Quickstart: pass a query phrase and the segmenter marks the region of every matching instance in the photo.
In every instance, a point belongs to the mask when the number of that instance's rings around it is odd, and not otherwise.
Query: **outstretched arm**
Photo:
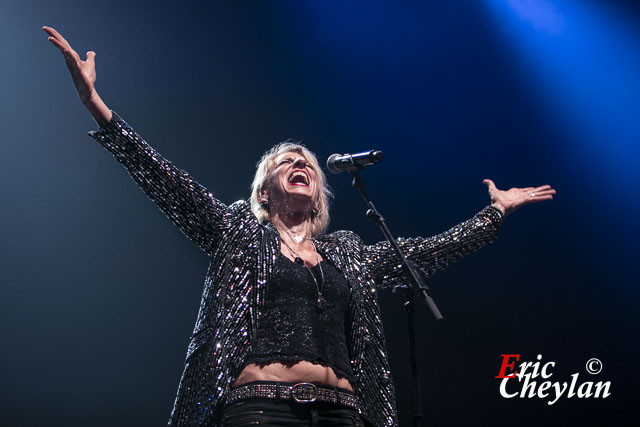
[[[438,235],[426,238],[421,237],[409,238],[398,238],[398,243],[405,254],[412,261],[428,276],[447,267],[452,263],[494,241],[497,237],[498,231],[504,216],[495,208],[488,206],[473,217]],[[400,262],[393,249],[386,240],[375,244],[364,247],[364,258],[378,287],[384,288],[396,286],[403,283],[404,275]]]
[[[44,27],[44,31],[49,35],[49,40],[60,50],[64,57],[81,100],[102,129],[89,134],[111,152],[117,160],[125,166],[129,173],[145,192],[180,229],[206,252],[211,255],[223,231],[227,229],[233,211],[215,198],[184,171],[177,168],[158,153],[150,146],[125,122],[119,116],[108,109],[95,90],[96,73],[95,68],[95,52],[87,52],[87,58],[84,62],[64,38],[54,28]]]
[[[212,254],[224,231],[228,229],[232,212],[228,207],[218,200],[204,187],[199,184],[188,174],[164,158],[148,144],[125,122],[114,112],[111,120],[98,131],[88,133],[113,154],[116,159],[125,166],[131,176],[140,186],[151,200],[192,240],[207,254]]]
[[[513,188],[505,191],[497,189],[493,181],[487,179],[483,181],[488,187],[491,200],[491,206],[487,206],[472,218],[457,225],[445,232],[435,236],[427,238],[398,239],[398,243],[406,255],[428,276],[447,267],[454,262],[494,241],[504,217],[523,205],[546,200],[551,200],[556,191],[547,185],[539,187]],[[377,285],[381,287],[390,287],[403,283],[403,272],[398,259],[387,241],[364,247],[364,254],[365,260]]]

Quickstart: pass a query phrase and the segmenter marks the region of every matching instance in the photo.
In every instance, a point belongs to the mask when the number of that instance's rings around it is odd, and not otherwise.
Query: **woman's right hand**
[[[63,56],[83,105],[87,108],[98,124],[102,126],[108,123],[111,119],[112,113],[100,98],[95,89],[96,76],[95,63],[95,52],[91,51],[87,52],[86,60],[82,60],[78,54],[61,34],[53,28],[45,26],[42,28],[49,36],[48,40],[59,49]]]

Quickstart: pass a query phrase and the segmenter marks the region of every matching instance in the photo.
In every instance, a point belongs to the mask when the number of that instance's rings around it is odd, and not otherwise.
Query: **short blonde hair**
[[[257,169],[251,187],[251,195],[250,202],[252,211],[256,216],[261,224],[263,224],[269,221],[269,216],[268,205],[260,203],[260,196],[266,185],[270,174],[273,169],[276,157],[283,153],[290,152],[294,152],[303,156],[313,168],[316,173],[318,192],[318,199],[315,203],[315,208],[312,214],[312,233],[313,237],[321,237],[327,229],[329,222],[329,202],[333,195],[322,170],[314,153],[298,142],[293,140],[286,140],[276,145],[266,152],[257,164]]]

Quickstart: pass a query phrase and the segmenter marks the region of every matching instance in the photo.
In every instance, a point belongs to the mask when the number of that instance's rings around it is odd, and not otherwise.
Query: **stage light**
[[[485,3],[507,43],[511,46],[517,69],[522,75],[522,87],[548,116],[562,133],[560,146],[546,147],[550,152],[557,153],[559,162],[567,168],[565,172],[577,185],[578,191],[585,191],[584,198],[592,198],[594,187],[599,189],[597,203],[616,203],[625,199],[625,214],[635,216],[640,210],[640,198],[627,196],[635,193],[640,177],[640,170],[637,166],[640,155],[640,86],[640,37],[630,15],[624,15],[610,3],[538,0],[492,0]]]

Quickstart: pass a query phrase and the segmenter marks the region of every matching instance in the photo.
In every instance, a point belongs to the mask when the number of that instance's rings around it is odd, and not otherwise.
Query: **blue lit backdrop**
[[[183,365],[186,345],[197,311],[207,260],[147,199],[110,155],[84,134],[96,127],[78,101],[63,62],[39,28],[46,24],[58,28],[82,54],[90,49],[97,51],[98,87],[103,98],[167,158],[190,173],[226,203],[247,197],[255,162],[268,146],[287,137],[301,139],[320,156],[375,148],[385,151],[385,161],[362,172],[369,192],[397,235],[433,235],[472,215],[488,202],[482,179],[490,176],[501,187],[553,184],[559,191],[554,202],[524,208],[508,218],[496,243],[432,278],[430,285],[446,321],[435,326],[423,306],[418,308],[418,348],[428,425],[619,425],[638,400],[637,375],[628,372],[638,359],[638,281],[635,267],[640,249],[638,181],[639,35],[640,12],[634,1],[269,1],[237,2],[185,1],[68,1],[4,2],[0,8],[0,35],[4,43],[0,106],[2,133],[0,164],[0,237],[3,243],[0,261],[0,366],[3,371],[0,412],[6,425],[160,425],[166,422]],[[613,397],[605,401],[567,400],[550,408],[543,401],[501,399],[494,378],[503,352],[520,352],[531,361],[538,353],[559,363],[559,376],[580,370],[588,357],[600,357],[615,389]],[[393,373],[397,386],[401,425],[409,425],[409,400],[403,311],[395,295],[379,293]],[[336,194],[330,229],[353,229],[369,243],[382,238],[374,225],[364,218],[364,206],[345,175],[329,177]]]

